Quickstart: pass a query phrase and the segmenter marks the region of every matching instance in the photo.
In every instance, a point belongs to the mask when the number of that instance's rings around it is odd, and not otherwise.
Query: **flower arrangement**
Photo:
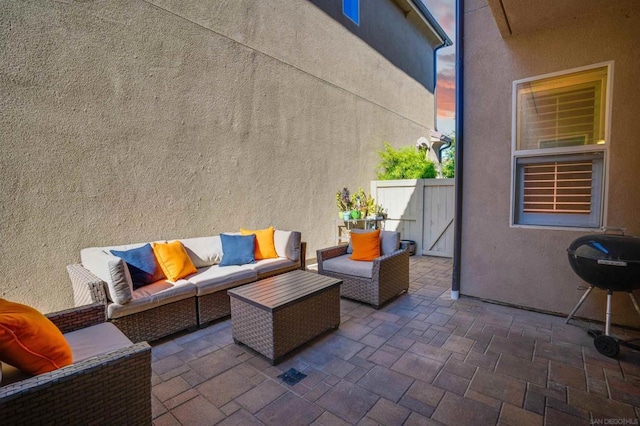
[[[336,191],[336,204],[341,216],[346,220],[351,219],[382,217],[386,216],[386,210],[380,205],[375,203],[375,199],[372,197],[367,195],[363,188],[358,188],[358,191],[353,194],[345,187],[340,191]]]
[[[345,187],[341,191],[337,191],[336,196],[336,202],[339,212],[349,212],[352,210],[352,206],[349,189]]]

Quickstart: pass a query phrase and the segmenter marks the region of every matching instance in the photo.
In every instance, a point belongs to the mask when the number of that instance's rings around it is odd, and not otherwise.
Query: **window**
[[[342,6],[343,14],[346,16],[353,22],[358,26],[360,22],[360,5],[359,0],[343,0],[342,2],[343,8]]]
[[[558,74],[516,81],[514,87],[513,148],[513,205],[512,224],[525,225],[594,228],[602,226],[606,157],[608,146],[608,96],[612,63],[608,63]]]
[[[549,157],[521,157],[516,160],[516,180],[517,184],[515,217],[518,224],[562,226],[599,227],[600,222],[603,152],[598,153]]]

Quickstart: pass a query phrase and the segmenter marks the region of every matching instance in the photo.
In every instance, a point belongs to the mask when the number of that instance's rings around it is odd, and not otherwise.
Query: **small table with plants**
[[[381,217],[379,218],[351,219],[347,220],[339,219],[335,219],[335,244],[337,245],[350,242],[351,229],[362,229],[369,230],[384,229],[385,218]]]
[[[350,239],[350,233],[352,229],[370,229],[372,230],[384,228],[384,221],[386,217],[386,210],[380,205],[375,203],[375,199],[367,195],[361,187],[357,192],[351,195],[347,187],[341,190],[336,192],[336,202],[339,212],[339,217],[335,222],[335,244],[347,243]]]

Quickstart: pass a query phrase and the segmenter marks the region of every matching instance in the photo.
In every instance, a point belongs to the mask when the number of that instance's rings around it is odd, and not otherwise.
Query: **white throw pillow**
[[[126,262],[120,258],[105,252],[101,249],[94,248],[81,250],[81,260],[84,267],[101,279],[107,283],[107,288],[108,298],[113,302],[120,304],[125,304],[132,300],[133,284]]]

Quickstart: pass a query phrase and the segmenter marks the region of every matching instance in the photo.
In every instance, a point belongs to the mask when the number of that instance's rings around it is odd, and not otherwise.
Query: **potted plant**
[[[344,187],[341,191],[337,191],[336,196],[336,204],[338,208],[339,212],[339,218],[345,220],[349,220],[351,216],[351,213],[353,206],[348,188]]]
[[[352,209],[351,213],[351,217],[354,219],[365,218],[367,215],[368,197],[362,188],[358,188],[357,192],[351,196]]]
[[[387,210],[382,207],[382,205],[376,204],[375,207],[375,215],[377,220],[385,220],[387,217]]]

